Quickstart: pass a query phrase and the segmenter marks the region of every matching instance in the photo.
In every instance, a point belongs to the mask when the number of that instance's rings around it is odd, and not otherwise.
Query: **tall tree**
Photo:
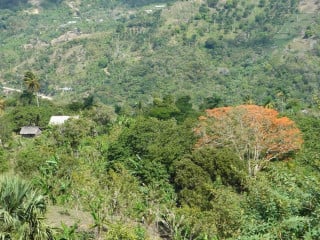
[[[24,76],[23,80],[27,88],[27,90],[28,92],[36,95],[37,105],[39,108],[38,90],[39,92],[40,86],[39,79],[37,77],[33,72],[29,71],[27,71]]]
[[[229,147],[237,154],[240,160],[247,162],[248,174],[252,176],[265,167],[268,162],[275,159],[280,159],[288,156],[288,154],[300,149],[303,141],[299,129],[295,126],[294,122],[286,117],[279,118],[277,111],[254,105],[242,105],[235,107],[224,107],[206,110],[206,115],[199,118],[200,122],[199,126],[195,131],[201,136],[196,147],[206,146],[221,147]]]

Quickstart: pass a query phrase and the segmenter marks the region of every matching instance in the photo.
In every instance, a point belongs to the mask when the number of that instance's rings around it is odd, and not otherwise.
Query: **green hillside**
[[[0,0],[0,239],[9,240],[277,240],[320,240],[320,118],[320,74],[320,29],[319,0],[191,0],[187,1],[145,0]]]
[[[41,2],[30,4],[19,10],[1,9],[1,49],[0,78],[2,83],[7,86],[20,88],[22,75],[28,70],[36,72],[41,80],[41,92],[47,95],[72,98],[89,94],[95,95],[108,104],[135,103],[139,101],[148,102],[156,95],[191,95],[193,103],[199,105],[208,97],[217,94],[229,105],[250,101],[260,104],[272,102],[279,105],[279,96],[284,94],[287,102],[298,102],[306,107],[313,103],[312,97],[318,94],[318,81],[317,72],[319,57],[317,2],[309,1],[262,1],[253,1],[170,1],[106,1],[63,1],[59,3]],[[66,87],[74,90],[64,95],[61,89]]]

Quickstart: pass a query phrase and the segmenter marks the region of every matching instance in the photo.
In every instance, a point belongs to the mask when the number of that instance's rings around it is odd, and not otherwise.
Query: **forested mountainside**
[[[20,88],[24,72],[31,70],[36,73],[41,81],[40,92],[53,96],[66,96],[64,89],[72,90],[66,95],[71,98],[81,96],[94,95],[106,104],[118,104],[129,103],[133,105],[139,102],[150,102],[154,96],[159,97],[170,94],[191,96],[193,103],[199,105],[208,97],[220,97],[227,104],[238,104],[248,100],[260,104],[282,104],[284,98],[287,105],[312,105],[314,97],[318,97],[319,29],[318,1],[275,1],[271,0],[251,1],[195,1],[60,1],[15,1],[1,1],[0,37],[1,41],[0,48],[1,59],[0,68],[0,81],[4,86]]]
[[[191,0],[187,1],[151,0],[0,0],[0,239],[54,240],[220,240],[224,239],[251,240],[261,239],[270,240],[320,239],[320,122],[319,59],[320,55],[319,30],[319,2],[311,0]]]

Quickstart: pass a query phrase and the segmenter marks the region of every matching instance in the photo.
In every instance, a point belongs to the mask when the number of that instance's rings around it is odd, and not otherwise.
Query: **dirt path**
[[[7,87],[2,87],[4,91],[11,92],[22,92],[22,90],[18,89],[11,88]],[[42,94],[38,94],[39,97],[45,99],[49,100],[53,100],[53,98],[49,96]]]

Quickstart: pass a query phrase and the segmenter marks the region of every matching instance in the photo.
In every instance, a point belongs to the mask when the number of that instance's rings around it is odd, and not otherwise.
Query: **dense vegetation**
[[[1,94],[0,100],[0,239],[122,239],[131,240],[158,239],[187,240],[244,239],[320,239],[320,181],[319,106],[319,15],[312,11],[318,6],[312,1],[279,0],[241,1],[230,0],[184,1],[131,1],[127,0],[101,1],[0,1],[0,82],[7,87],[14,87],[22,91]],[[25,138],[19,135],[22,126],[39,126],[43,133],[33,138]],[[79,116],[70,119],[61,125],[48,125],[51,115]],[[53,101],[42,98],[40,94],[53,95]]]
[[[289,117],[279,116],[276,110],[251,105],[217,108],[207,111],[207,115],[192,108],[189,97],[176,98],[167,96],[146,106],[139,106],[129,114],[122,108],[114,109],[103,104],[93,97],[88,97],[80,101],[62,105],[40,98],[37,106],[36,93],[29,93],[26,81],[25,91],[1,100],[2,112],[0,117],[1,127],[1,145],[0,160],[2,176],[0,183],[1,219],[0,230],[3,237],[7,239],[111,239],[314,239],[320,238],[319,225],[320,193],[319,184],[319,126],[318,109],[282,112]],[[42,134],[34,138],[24,138],[16,134],[22,125],[41,125]],[[78,115],[79,118],[71,119],[59,126],[47,125],[51,115]],[[221,118],[221,122],[214,121],[212,117]],[[225,124],[226,131],[222,131],[221,124]],[[260,150],[257,156],[253,149]],[[25,76],[32,76],[29,71]]]
[[[312,1],[275,1],[271,0],[251,1],[98,1],[41,1],[37,4],[30,4],[21,11],[13,11],[7,8],[1,10],[0,29],[0,56],[2,60],[0,64],[0,80],[5,86],[21,88],[21,80],[25,71],[34,70],[41,80],[41,92],[50,95],[69,100],[90,93],[106,104],[127,105],[133,107],[139,102],[150,103],[154,97],[161,97],[173,93],[178,96],[190,95],[192,103],[199,105],[211,97],[219,97],[224,104],[231,105],[251,101],[261,105],[271,104],[278,108],[308,107],[315,104],[314,98],[318,96],[319,83],[318,78],[319,45],[318,41],[319,17],[316,10],[318,6]]]

